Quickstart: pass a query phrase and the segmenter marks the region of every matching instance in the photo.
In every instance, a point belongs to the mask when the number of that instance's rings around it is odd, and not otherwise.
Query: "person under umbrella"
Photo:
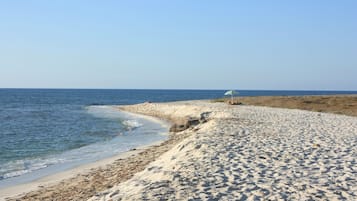
[[[233,100],[234,101],[233,99],[234,95],[240,94],[234,90],[228,90],[230,91],[226,91],[224,95],[227,96],[231,96],[231,104],[234,104]]]

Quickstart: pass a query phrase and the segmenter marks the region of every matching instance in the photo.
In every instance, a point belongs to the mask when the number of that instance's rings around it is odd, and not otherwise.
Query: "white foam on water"
[[[30,169],[28,170],[23,170],[15,171],[8,173],[4,174],[3,178],[5,179],[7,178],[19,176],[27,173],[32,172]]]
[[[125,120],[123,121],[123,125],[127,126],[126,127],[126,129],[130,130],[143,126],[143,124],[138,122],[137,120],[132,119],[130,120]]]
[[[153,121],[142,116],[138,116],[125,112],[121,112],[110,106],[90,106],[85,108],[88,113],[100,118],[119,119],[118,123],[123,123],[125,131],[123,131],[124,135],[119,135],[110,140],[96,143],[85,146],[58,154],[48,156],[40,158],[35,158],[19,160],[0,165],[0,175],[2,175],[0,181],[0,188],[12,186],[18,184],[29,182],[51,174],[70,169],[83,164],[95,161],[113,156],[117,154],[122,153],[136,147],[152,143],[166,138],[167,134],[168,126],[164,124]]]
[[[30,173],[37,170],[42,169],[54,164],[57,164],[65,162],[65,160],[57,157],[53,155],[54,156],[50,156],[47,158],[35,158],[19,160],[11,161],[7,163],[1,165],[0,172],[2,179],[5,179],[22,175],[28,173]]]
[[[135,129],[140,127],[144,125],[143,124],[142,119],[137,116],[131,115],[124,113],[120,112],[112,107],[113,106],[90,106],[86,107],[88,113],[92,115],[100,118],[115,119],[119,121],[124,127],[126,131]]]

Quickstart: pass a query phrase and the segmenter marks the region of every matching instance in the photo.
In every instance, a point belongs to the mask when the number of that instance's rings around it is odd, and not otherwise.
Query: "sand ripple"
[[[239,200],[357,200],[357,118],[340,115],[295,110],[248,106],[230,106],[219,103],[212,104],[200,101],[163,104],[145,104],[126,107],[126,110],[173,119],[188,116],[198,116],[204,112],[210,112],[209,121],[183,133],[194,132],[194,134],[182,141],[151,164],[143,171],[137,174],[131,179],[95,196],[90,200]]]

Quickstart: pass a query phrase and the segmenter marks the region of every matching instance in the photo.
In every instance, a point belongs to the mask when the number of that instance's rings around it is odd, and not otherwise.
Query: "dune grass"
[[[239,104],[248,105],[263,106],[294,109],[299,109],[312,111],[332,113],[338,114],[342,114],[352,116],[357,116],[357,95],[332,95],[330,96],[271,96],[249,97],[235,97],[232,103],[230,98],[225,98],[215,99],[211,102],[225,102],[230,104]]]

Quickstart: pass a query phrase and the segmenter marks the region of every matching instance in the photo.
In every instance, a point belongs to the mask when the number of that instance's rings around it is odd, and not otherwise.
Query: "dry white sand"
[[[192,134],[149,165],[144,171],[138,173],[129,180],[98,194],[89,200],[357,200],[357,118],[346,116],[305,111],[251,106],[231,106],[220,103],[210,103],[203,101],[183,102],[152,104],[144,104],[125,107],[124,110],[170,119],[178,119],[187,116],[198,117],[205,112],[210,121],[183,132]]]

